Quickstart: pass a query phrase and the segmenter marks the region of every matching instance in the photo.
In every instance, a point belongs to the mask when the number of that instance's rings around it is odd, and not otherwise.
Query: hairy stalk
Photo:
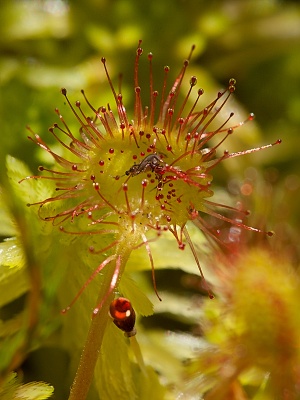
[[[125,237],[118,247],[119,252],[116,258],[116,266],[114,269],[112,265],[108,266],[106,273],[104,275],[97,302],[97,307],[94,311],[94,315],[91,322],[90,327],[74,381],[70,393],[69,400],[85,400],[87,396],[89,389],[93,379],[94,370],[96,365],[102,344],[107,323],[111,320],[108,313],[109,307],[114,295],[113,290],[115,286],[114,279],[119,280],[124,270],[132,249],[132,243],[136,243],[138,236],[133,233],[131,238]]]

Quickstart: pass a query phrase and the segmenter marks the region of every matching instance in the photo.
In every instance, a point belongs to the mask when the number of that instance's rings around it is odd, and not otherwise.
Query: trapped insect
[[[134,176],[138,175],[143,172],[149,171],[153,172],[156,171],[157,167],[161,166],[162,161],[156,153],[146,156],[139,164],[135,164],[128,170],[124,173],[128,176]]]

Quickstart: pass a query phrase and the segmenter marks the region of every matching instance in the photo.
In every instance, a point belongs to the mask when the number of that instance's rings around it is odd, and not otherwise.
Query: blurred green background
[[[105,55],[113,79],[117,82],[119,72],[123,73],[125,85],[132,82],[134,52],[138,39],[142,39],[145,52],[153,51],[156,72],[166,64],[177,70],[188,53],[192,43],[197,45],[193,62],[223,86],[232,75],[238,82],[236,97],[249,112],[253,111],[262,130],[264,143],[281,136],[285,143],[276,155],[278,163],[284,163],[285,172],[294,171],[297,165],[297,154],[293,149],[297,148],[300,118],[300,8],[297,1],[255,0],[228,1],[174,0],[159,1],[97,0],[80,1],[46,0],[28,0],[20,1],[2,0],[0,8],[1,31],[0,42],[1,56],[0,60],[1,150],[32,163],[34,159],[32,146],[26,139],[25,125],[29,124],[36,132],[43,134],[56,118],[52,111],[56,106],[61,107],[64,102],[59,93],[60,87],[67,87],[69,91],[78,93],[82,87],[99,103],[103,97],[100,83],[104,78],[100,58]],[[197,83],[205,88],[206,82],[202,81]]]
[[[284,141],[281,145],[265,153],[247,157],[238,169],[229,163],[226,171],[221,167],[216,181],[231,189],[233,179],[244,180],[252,176],[248,166],[254,166],[260,178],[272,184],[273,205],[270,211],[270,226],[275,229],[284,220],[283,236],[292,230],[295,243],[298,237],[299,213],[300,162],[298,157],[300,141],[300,6],[298,1],[261,0],[156,0],[152,1],[130,0],[1,0],[0,9],[0,159],[1,177],[4,172],[5,154],[9,154],[26,162],[34,171],[41,162],[41,153],[27,138],[26,126],[30,125],[34,132],[39,133],[49,143],[54,143],[53,136],[47,134],[48,127],[58,120],[53,110],[58,107],[67,120],[70,112],[59,92],[65,86],[73,99],[80,98],[80,89],[84,88],[95,108],[110,100],[109,89],[106,84],[100,57],[105,56],[112,79],[117,87],[119,72],[123,74],[122,82],[129,106],[133,104],[133,64],[138,40],[142,38],[145,55],[150,51],[154,54],[154,72],[163,79],[163,65],[170,65],[175,76],[188,54],[192,44],[196,44],[196,50],[193,56],[192,70],[198,77],[198,86],[216,91],[227,84],[229,78],[234,77],[237,81],[236,101],[248,112],[254,112],[256,116],[254,139],[240,138],[240,150],[255,146],[275,142],[279,137]],[[146,76],[148,82],[148,68],[145,72],[141,72],[141,80]],[[258,192],[254,202],[262,199]]]

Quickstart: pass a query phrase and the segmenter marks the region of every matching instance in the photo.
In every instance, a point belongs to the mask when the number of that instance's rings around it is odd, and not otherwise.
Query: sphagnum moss
[[[204,91],[200,88],[191,107],[187,106],[191,94],[198,82],[195,76],[190,77],[190,88],[183,101],[178,101],[191,54],[184,64],[168,93],[167,82],[169,67],[164,68],[165,77],[160,95],[154,88],[152,69],[152,53],[148,55],[150,66],[150,107],[143,107],[139,77],[139,60],[143,52],[139,41],[134,66],[134,112],[132,117],[127,113],[121,93],[117,93],[110,78],[104,57],[102,61],[108,81],[115,100],[115,111],[108,105],[94,109],[83,90],[83,98],[94,115],[93,119],[85,114],[79,101],[72,105],[64,88],[62,92],[80,126],[80,139],[74,136],[61,114],[56,110],[62,125],[55,124],[49,130],[70,155],[69,160],[55,152],[34,132],[29,138],[53,157],[57,165],[57,169],[38,168],[43,172],[52,174],[25,178],[39,178],[54,182],[56,187],[54,196],[29,205],[39,205],[39,216],[57,226],[63,234],[76,235],[94,235],[100,248],[90,247],[90,251],[103,255],[103,260],[81,289],[76,297],[64,311],[68,310],[95,276],[102,272],[102,282],[97,303],[94,309],[91,327],[71,394],[70,399],[84,399],[88,390],[107,321],[107,310],[120,280],[131,252],[144,245],[151,265],[154,290],[160,300],[156,286],[150,242],[167,231],[172,233],[181,250],[188,244],[191,248],[208,294],[213,297],[210,289],[204,278],[198,258],[186,226],[188,221],[192,221],[207,235],[213,236],[212,231],[202,218],[205,213],[251,230],[257,230],[223,216],[217,209],[231,207],[215,203],[209,199],[214,195],[212,188],[213,170],[223,160],[273,146],[269,145],[260,148],[234,153],[225,152],[220,156],[216,155],[218,147],[244,122],[234,126],[229,125],[233,113],[217,128],[211,127],[235,89],[235,80],[230,78],[227,89],[218,93],[215,99],[204,108],[198,107]],[[57,204],[58,212],[51,215],[44,212],[48,203]],[[211,148],[207,146],[214,137],[219,142]],[[73,229],[80,224],[80,230]],[[253,119],[252,113],[247,120]],[[100,243],[106,243],[102,249]]]

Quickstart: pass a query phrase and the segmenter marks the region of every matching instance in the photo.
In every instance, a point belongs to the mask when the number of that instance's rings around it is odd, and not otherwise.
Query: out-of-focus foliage
[[[187,369],[188,375],[186,391],[191,395],[210,390],[205,399],[210,400],[233,399],[263,399],[267,400],[288,398],[295,399],[299,398],[299,368],[300,364],[299,339],[300,320],[298,311],[299,303],[299,276],[282,255],[284,251],[270,253],[264,249],[248,249],[241,252],[237,258],[223,264],[221,260],[214,260],[214,270],[219,279],[219,297],[215,303],[206,301],[204,305],[205,316],[202,320],[204,335],[210,344],[206,350],[196,352]]]
[[[6,380],[3,384],[0,390],[0,395],[1,399],[8,400],[14,400],[18,399],[29,400],[44,400],[49,398],[53,393],[53,387],[50,386],[42,382],[32,382],[24,385],[23,386],[14,372],[8,375]]]
[[[0,116],[1,124],[0,147],[0,177],[4,179],[1,191],[0,232],[2,238],[9,238],[1,244],[0,299],[0,335],[2,351],[8,358],[2,358],[3,370],[9,363],[9,358],[23,342],[28,348],[17,353],[26,359],[26,350],[34,351],[42,345],[54,347],[59,353],[35,352],[24,366],[26,380],[44,380],[55,386],[57,398],[66,398],[70,377],[64,377],[64,366],[54,374],[57,365],[67,365],[65,348],[70,354],[75,335],[68,340],[66,330],[63,336],[54,336],[60,311],[53,306],[60,276],[65,272],[57,267],[65,262],[55,238],[48,242],[51,225],[40,226],[33,214],[24,221],[24,208],[35,196],[30,183],[26,182],[22,193],[17,195],[5,179],[5,153],[23,160],[34,172],[40,163],[45,163],[44,154],[27,140],[26,125],[46,138],[48,128],[56,119],[53,109],[58,106],[66,119],[70,112],[59,92],[61,87],[67,87],[73,97],[79,95],[80,88],[84,88],[93,104],[100,106],[99,101],[111,98],[108,86],[103,84],[105,78],[100,58],[106,57],[112,79],[118,83],[118,74],[122,72],[122,93],[133,102],[132,83],[132,66],[138,39],[142,39],[145,52],[151,51],[154,55],[155,71],[160,70],[162,81],[164,64],[178,67],[187,56],[192,44],[196,44],[191,74],[198,75],[198,84],[210,93],[224,86],[231,76],[237,79],[236,99],[247,111],[253,111],[257,117],[257,122],[244,137],[236,133],[240,149],[276,141],[281,136],[283,144],[268,151],[249,156],[239,163],[228,161],[226,170],[220,168],[217,181],[223,188],[226,184],[233,199],[242,199],[253,211],[249,224],[274,229],[277,233],[278,248],[286,250],[286,257],[292,266],[299,265],[298,230],[300,215],[298,205],[300,183],[298,150],[300,123],[300,7],[297,1],[261,0],[217,0],[209,2],[205,0],[130,1],[90,0],[86,1],[40,0],[2,0],[0,10]],[[204,320],[209,324],[215,315],[203,316],[196,278],[190,275],[189,255],[178,262],[165,254],[173,254],[166,239],[161,253],[158,242],[154,244],[154,251],[159,269],[157,279],[164,293],[163,302],[156,307],[156,317],[141,320],[139,338],[145,357],[175,389],[170,389],[170,398],[185,392],[187,382],[182,379],[182,361],[195,357],[195,349],[208,351],[209,334],[203,339],[199,321]],[[24,294],[30,284],[37,282],[33,275],[23,274],[24,258],[39,270],[42,264],[43,305],[35,316],[37,323],[32,325],[24,309]],[[15,182],[29,174],[24,166],[9,157],[9,180]],[[241,384],[264,388],[263,373],[255,371],[254,375],[242,377]],[[214,327],[213,335],[221,335],[217,342],[226,345],[227,336],[220,327]],[[197,374],[192,391],[211,388],[212,384],[201,386],[199,382],[202,378]],[[57,257],[47,264],[47,251],[57,245]],[[250,390],[241,398],[270,399],[258,393],[256,398]],[[146,64],[140,78],[149,78]],[[82,284],[83,277],[77,277],[74,286]],[[9,345],[3,340],[7,333],[11,335]],[[33,250],[42,244],[38,258]],[[180,332],[166,335],[164,329]],[[76,291],[72,282],[67,290]],[[20,298],[21,304],[10,304]],[[54,143],[50,134],[46,141]],[[85,312],[79,307],[74,313]],[[39,228],[39,238],[33,236]],[[220,190],[220,197],[228,195]],[[77,337],[82,337],[85,332],[79,332]],[[145,277],[139,277],[141,286]],[[97,399],[94,391],[90,398]]]

